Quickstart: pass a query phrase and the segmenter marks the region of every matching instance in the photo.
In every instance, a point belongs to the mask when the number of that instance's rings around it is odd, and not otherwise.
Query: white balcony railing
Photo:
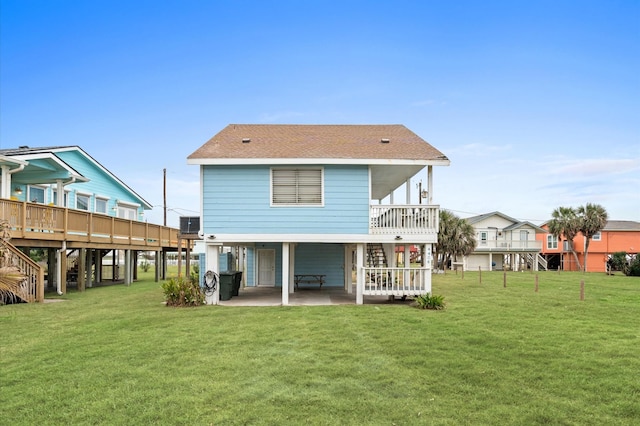
[[[482,250],[491,251],[509,250],[522,251],[533,251],[542,249],[542,241],[532,240],[504,240],[500,239],[496,240],[479,241],[475,251],[484,251]]]
[[[439,206],[429,205],[376,205],[370,207],[370,234],[437,234],[439,223]]]
[[[431,292],[431,268],[409,268],[375,267],[363,267],[364,279],[364,284],[363,295],[413,296],[424,294]]]

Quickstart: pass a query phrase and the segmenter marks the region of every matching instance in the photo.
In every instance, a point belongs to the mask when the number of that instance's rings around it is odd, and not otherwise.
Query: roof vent
[[[389,139],[382,138],[380,142],[383,143],[389,143]]]
[[[21,145],[23,146],[19,146],[19,149],[27,149],[30,147],[26,145]]]
[[[243,138],[242,141],[242,143],[248,143],[252,140],[249,138]]]

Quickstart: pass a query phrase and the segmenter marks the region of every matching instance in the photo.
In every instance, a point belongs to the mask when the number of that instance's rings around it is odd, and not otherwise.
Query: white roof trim
[[[353,165],[419,165],[426,166],[430,165],[441,166],[446,166],[450,165],[450,160],[422,160],[400,159],[370,159],[314,158],[208,158],[204,159],[188,159],[186,164],[197,165],[272,165],[279,164],[298,165],[311,164],[315,165],[320,164]]]

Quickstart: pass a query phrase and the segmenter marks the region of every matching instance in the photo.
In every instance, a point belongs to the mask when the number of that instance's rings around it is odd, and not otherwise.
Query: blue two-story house
[[[361,304],[366,295],[406,297],[431,292],[431,248],[437,241],[439,206],[433,204],[433,166],[445,166],[450,164],[446,156],[403,125],[250,125],[232,124],[222,130],[188,157],[188,163],[201,167],[201,233],[205,243],[206,268],[219,273],[219,253],[223,247],[243,247],[246,254],[246,286],[274,286],[282,288],[282,304],[287,305],[291,294],[302,284],[315,283],[330,287],[339,287],[349,294],[353,292],[352,276],[356,277],[355,283],[356,303]],[[404,245],[406,254],[415,245],[423,248],[421,261],[413,266],[407,261],[400,268],[396,263],[396,245]],[[218,293],[210,298],[209,303],[218,303]],[[421,191],[416,191],[416,180],[420,180]]]

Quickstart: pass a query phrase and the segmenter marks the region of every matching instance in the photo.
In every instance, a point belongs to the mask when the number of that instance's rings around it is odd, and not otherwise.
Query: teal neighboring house
[[[22,146],[17,148],[0,150],[0,198],[31,202],[70,208],[132,220],[143,221],[144,211],[153,208],[148,202],[81,148],[77,146],[32,147]]]

